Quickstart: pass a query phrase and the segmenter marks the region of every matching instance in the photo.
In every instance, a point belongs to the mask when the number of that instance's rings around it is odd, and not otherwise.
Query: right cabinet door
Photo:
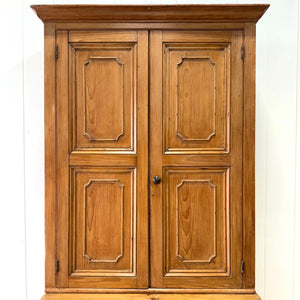
[[[150,245],[151,257],[151,287],[180,288],[242,288],[241,262],[243,257],[242,248],[243,216],[242,205],[242,175],[243,161],[242,156],[243,126],[243,62],[241,58],[241,50],[243,39],[242,31],[156,31],[150,32],[150,177],[161,176],[161,183],[155,184],[151,179],[151,241]]]

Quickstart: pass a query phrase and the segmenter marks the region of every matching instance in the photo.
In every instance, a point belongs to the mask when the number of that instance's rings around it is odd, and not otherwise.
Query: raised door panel
[[[189,153],[201,154],[202,153],[229,153],[229,128],[230,112],[229,108],[230,84],[227,79],[230,77],[230,48],[229,44],[177,43],[166,43],[164,46],[164,68],[163,72],[164,76],[164,126],[165,130],[164,143],[164,150],[166,154]]]
[[[70,212],[71,235],[70,252],[70,277],[83,276],[136,276],[136,218],[135,169],[125,169],[113,168],[109,169],[103,168],[90,168],[88,169],[76,169],[72,171],[72,184],[74,191],[71,201]]]
[[[230,248],[229,217],[230,213],[229,200],[229,168],[166,168],[164,178],[165,191],[164,202],[165,220],[164,227],[165,253],[164,268],[165,272],[164,276],[192,276],[196,277],[215,276],[229,276],[230,264]]]
[[[73,96],[73,125],[74,129],[73,144],[73,150],[93,150],[111,152],[119,151],[134,152],[136,139],[135,135],[136,103],[136,43],[120,43],[112,44],[110,43],[86,44],[70,43],[72,57],[71,62],[75,71],[72,75],[75,82]]]

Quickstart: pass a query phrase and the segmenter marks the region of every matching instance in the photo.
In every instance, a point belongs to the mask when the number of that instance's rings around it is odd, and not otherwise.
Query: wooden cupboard
[[[269,5],[199,5],[143,6],[47,5],[31,6],[45,24],[45,113],[46,287],[47,297],[59,293],[211,293],[251,294],[255,292],[254,282],[254,151],[255,129],[255,25]]]

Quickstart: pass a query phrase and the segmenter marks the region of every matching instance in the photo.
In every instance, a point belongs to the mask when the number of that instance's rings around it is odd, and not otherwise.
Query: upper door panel
[[[230,83],[228,79],[230,76],[230,48],[229,44],[178,43],[166,43],[164,46],[164,112],[164,152],[168,154],[186,154],[193,153],[197,154],[212,153],[228,153],[229,149],[229,135],[228,135],[230,115],[229,106],[229,97]]]
[[[131,152],[135,152],[136,131],[135,127],[136,109],[136,43],[125,43],[117,42],[115,43],[74,43],[70,45],[71,57],[71,62],[74,72],[72,72],[73,80],[76,84],[71,87],[73,90],[73,99],[72,103],[73,115],[73,150],[93,150],[111,152],[120,151]]]

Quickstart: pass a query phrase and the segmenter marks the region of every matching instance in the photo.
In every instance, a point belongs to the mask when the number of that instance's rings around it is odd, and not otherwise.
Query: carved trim
[[[178,67],[183,64],[184,61],[187,60],[205,60],[209,61],[209,62],[213,67],[217,64],[209,57],[181,57],[179,62],[177,63]]]
[[[90,142],[97,141],[117,141],[121,138],[120,137],[124,135],[124,108],[125,110],[124,103],[124,62],[121,61],[119,57],[107,57],[93,56],[88,58],[90,59],[84,62],[84,131],[83,135],[88,138]],[[92,60],[111,60],[116,62],[122,68],[121,73],[122,71],[122,84],[121,82],[122,90],[122,99],[121,97],[122,102],[121,106],[123,107],[122,116],[122,128],[120,133],[114,138],[96,138],[90,135],[87,131],[86,126],[87,128],[86,121],[87,118],[86,113],[86,95],[86,81],[86,69]]]
[[[213,138],[212,137],[216,135],[216,120],[215,113],[213,114],[213,118],[214,128],[212,133],[206,138],[189,138],[185,137],[182,133],[180,133],[178,128],[179,126],[179,85],[179,71],[181,66],[183,65],[184,61],[190,60],[201,61],[208,61],[208,63],[210,63],[213,68],[214,76],[214,112],[216,108],[216,87],[217,83],[216,68],[217,67],[215,62],[209,57],[181,57],[180,61],[177,64],[177,101],[176,110],[177,108],[176,115],[176,123],[175,127],[176,129],[176,136],[182,140],[183,142],[188,141],[209,141]]]
[[[124,233],[124,185],[120,183],[119,179],[90,179],[84,186],[84,252],[83,257],[87,260],[88,264],[93,263],[117,263],[122,256],[123,258],[124,242],[124,237],[123,239]],[[87,190],[91,185],[96,183],[97,184],[114,184],[118,185],[122,192],[121,201],[121,253],[114,259],[96,259],[92,258],[87,254],[86,247],[86,218],[87,196]]]
[[[217,249],[216,240],[216,190],[217,186],[209,179],[205,179],[193,180],[184,179],[177,185],[176,186],[176,256],[184,263],[210,263],[216,256],[216,247]],[[180,254],[179,247],[179,189],[185,184],[196,184],[207,184],[213,189],[214,197],[214,254],[206,260],[202,259],[203,260],[190,260],[186,259]]]

